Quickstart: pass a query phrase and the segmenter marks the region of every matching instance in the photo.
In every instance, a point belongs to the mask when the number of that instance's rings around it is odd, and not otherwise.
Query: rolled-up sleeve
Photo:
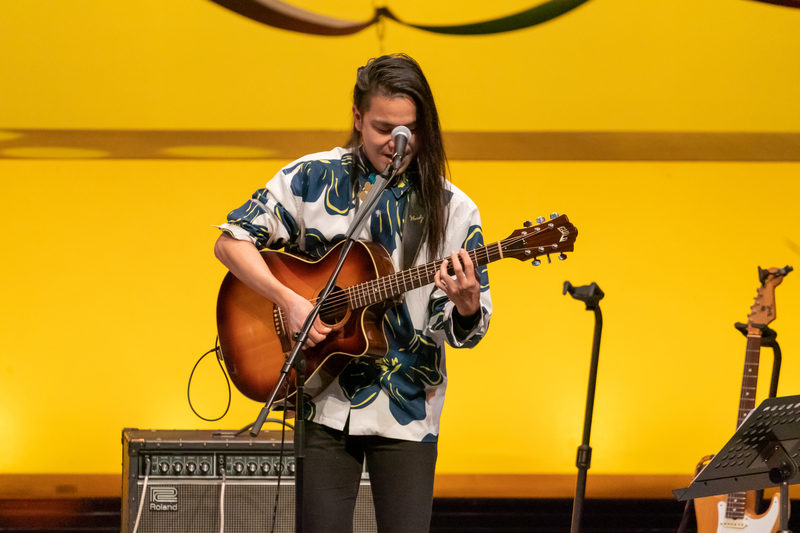
[[[456,326],[455,306],[440,289],[433,290],[430,295],[429,306],[429,318],[425,332],[433,337],[444,335],[445,341],[451,346],[457,348],[470,348],[475,346],[485,335],[488,330],[492,309],[487,265],[475,268],[481,287],[479,316],[475,318],[470,330],[466,331]],[[482,247],[484,244],[479,212],[474,208],[467,213],[462,215],[456,212],[448,232],[453,234],[446,246],[454,250],[461,248],[469,251]]]
[[[279,172],[265,187],[258,190],[241,206],[228,214],[227,222],[216,227],[236,239],[251,241],[259,250],[268,249],[279,249],[290,243],[296,242],[302,233],[302,229],[298,223],[298,213],[302,206],[302,199],[293,194],[291,188],[291,178],[301,169],[298,167],[292,170],[285,169]]]

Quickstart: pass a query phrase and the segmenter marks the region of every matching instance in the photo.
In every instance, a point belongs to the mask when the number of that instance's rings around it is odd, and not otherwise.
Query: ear
[[[353,116],[353,120],[355,129],[360,132],[362,131],[363,123],[363,118],[361,114],[357,108],[355,103],[352,108]]]

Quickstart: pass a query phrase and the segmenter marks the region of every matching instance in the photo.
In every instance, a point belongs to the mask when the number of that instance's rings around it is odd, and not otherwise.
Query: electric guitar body
[[[698,533],[732,533],[741,531],[743,533],[774,533],[778,531],[779,525],[779,495],[775,494],[770,502],[770,506],[766,512],[757,516],[752,510],[755,506],[755,492],[747,492],[745,499],[745,505],[742,518],[728,518],[728,494],[696,499],[695,504]]]

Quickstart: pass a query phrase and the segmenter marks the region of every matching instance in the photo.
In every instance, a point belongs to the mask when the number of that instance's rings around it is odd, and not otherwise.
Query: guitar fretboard
[[[747,416],[755,407],[755,397],[758,378],[758,374],[760,359],[761,336],[748,336],[745,361],[737,423],[737,429],[739,428]]]
[[[755,407],[755,398],[757,385],[760,356],[761,336],[748,334],[746,353],[737,423],[737,429],[741,426],[745,419]],[[744,519],[746,492],[736,492],[728,495],[726,514],[726,518],[735,519]]]
[[[562,215],[533,227],[527,222],[524,228],[517,230],[510,236],[500,241],[473,249],[467,252],[474,266],[480,267],[503,258],[532,259],[536,265],[542,263],[536,258],[545,255],[558,254],[559,259],[566,259],[566,253],[572,251],[578,230],[569,222],[566,215]],[[446,257],[419,266],[347,287],[325,303],[323,311],[330,313],[332,318],[337,319],[337,313],[346,307],[352,310],[361,309],[386,300],[393,299],[404,293],[433,283],[443,261],[450,258]],[[451,276],[455,275],[454,263],[448,262],[447,273]]]
[[[435,276],[444,258],[426,264],[350,287],[346,289],[348,304],[352,309],[360,308],[393,298],[411,290],[425,286],[434,282]],[[476,266],[482,266],[503,258],[503,246],[509,239],[474,249],[468,252],[470,258]],[[448,275],[454,275],[455,271],[451,262],[448,266]]]

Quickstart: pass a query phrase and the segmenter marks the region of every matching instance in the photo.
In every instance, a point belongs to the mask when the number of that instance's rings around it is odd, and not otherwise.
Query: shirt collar
[[[363,152],[363,146],[358,149],[357,167],[359,172],[358,179],[361,188],[368,181],[374,182],[376,176],[380,174]],[[411,190],[411,184],[416,171],[407,170],[395,178],[392,185],[389,189],[398,201]]]

